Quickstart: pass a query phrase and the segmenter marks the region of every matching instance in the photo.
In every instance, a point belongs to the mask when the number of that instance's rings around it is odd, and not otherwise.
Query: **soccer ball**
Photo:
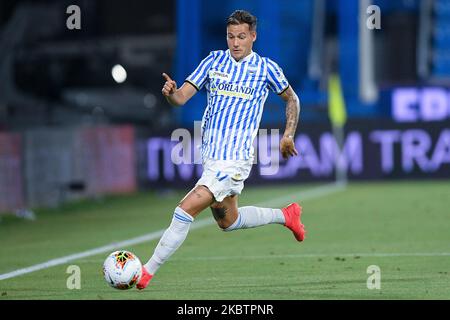
[[[129,289],[133,287],[140,281],[142,274],[142,265],[138,257],[131,252],[124,250],[116,251],[112,253],[108,256],[104,262],[103,267],[103,274],[105,279],[108,284],[114,288],[118,289],[123,290]]]

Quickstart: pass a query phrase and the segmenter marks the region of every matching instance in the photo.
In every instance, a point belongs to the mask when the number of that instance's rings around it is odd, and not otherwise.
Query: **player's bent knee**
[[[203,186],[198,186],[192,190],[189,194],[178,203],[178,206],[186,212],[195,217],[197,215],[202,211],[208,207],[212,202],[212,194],[209,189]]]
[[[211,210],[212,210],[220,208],[224,208],[223,204],[222,204],[219,202],[215,202],[217,201],[213,202],[210,206]]]
[[[217,220],[217,224],[221,230],[226,232],[231,231],[233,231],[228,228],[233,224],[226,221],[219,220],[218,222]]]
[[[218,221],[217,222],[217,223],[221,230],[225,232],[228,232],[239,229],[241,228],[240,224],[235,221],[230,221],[230,219],[226,219]]]
[[[214,218],[218,224],[221,223],[226,220],[227,210],[224,206],[219,203],[215,203],[210,206],[210,208]]]

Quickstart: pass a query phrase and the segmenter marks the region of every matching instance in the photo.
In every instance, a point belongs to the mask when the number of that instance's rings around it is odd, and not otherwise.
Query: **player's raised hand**
[[[299,154],[298,153],[295,147],[294,140],[292,136],[283,136],[280,142],[280,150],[282,155],[284,159],[286,159],[290,156],[294,156]]]
[[[169,96],[176,92],[177,86],[176,82],[169,77],[166,73],[162,73],[162,75],[165,79],[166,81],[162,89],[162,94],[167,97],[168,96]]]

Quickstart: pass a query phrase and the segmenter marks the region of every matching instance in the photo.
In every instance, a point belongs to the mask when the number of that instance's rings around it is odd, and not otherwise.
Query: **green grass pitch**
[[[303,201],[303,221],[308,232],[305,242],[298,244],[289,230],[279,225],[272,225],[227,233],[221,231],[214,223],[191,231],[183,245],[158,272],[147,289],[120,291],[109,287],[103,279],[101,268],[107,252],[12,278],[0,281],[0,300],[9,299],[255,299],[450,299],[450,182],[406,181],[403,182],[352,183],[344,190]],[[163,195],[151,192],[126,196],[108,197],[100,201],[86,201],[66,205],[58,209],[37,210],[37,221],[27,221],[5,216],[0,224],[0,275],[53,259],[88,250],[114,242],[128,239],[166,228],[170,221],[173,209],[184,194],[180,192]],[[302,200],[302,193],[318,185],[246,187],[240,198],[240,205],[258,204],[291,196],[291,201]],[[124,248],[135,252],[145,263],[151,254],[158,239]],[[66,273],[68,265],[78,265],[81,271],[81,289],[68,289],[66,283],[70,274]],[[381,273],[381,288],[369,290],[366,283],[370,275],[366,269],[372,265],[379,266]],[[210,210],[205,210],[196,220],[211,218]]]

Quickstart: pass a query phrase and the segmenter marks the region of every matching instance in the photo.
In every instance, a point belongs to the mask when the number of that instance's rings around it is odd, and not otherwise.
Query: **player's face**
[[[227,41],[228,47],[233,58],[238,61],[245,57],[250,53],[252,49],[253,43],[256,39],[256,31],[249,31],[249,24],[243,23],[245,24],[233,25],[227,25]]]

